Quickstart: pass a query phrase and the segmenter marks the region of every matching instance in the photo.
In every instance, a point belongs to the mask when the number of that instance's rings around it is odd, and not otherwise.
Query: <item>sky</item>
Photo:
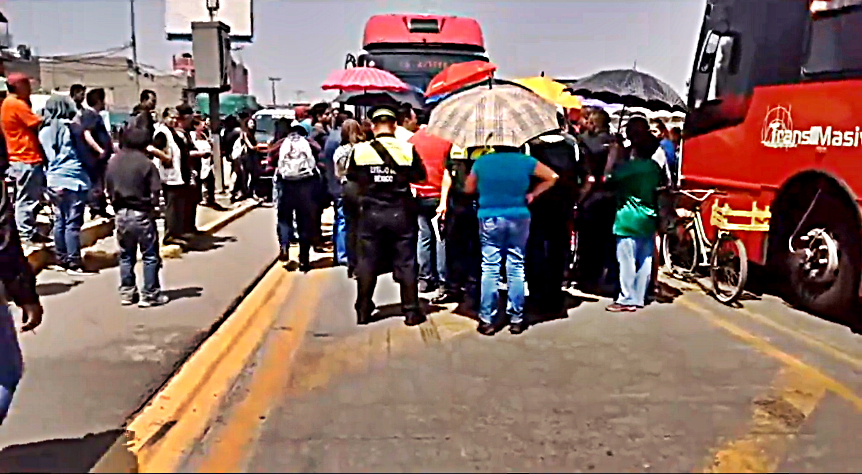
[[[634,67],[670,83],[684,98],[686,82],[690,73],[705,0],[560,0],[556,1],[432,0],[254,0],[254,43],[233,54],[249,67],[252,93],[268,103],[270,96],[269,77],[282,77],[277,86],[278,101],[329,97],[319,87],[329,73],[343,67],[346,54],[360,52],[364,22],[370,15],[382,13],[421,13],[448,14],[475,18],[483,28],[489,59],[498,66],[498,77],[513,78],[540,75],[561,78],[578,78],[606,69]],[[60,55],[104,50],[128,43],[131,35],[129,2],[125,0],[0,0],[0,9],[9,20],[9,31],[17,44],[29,44],[37,55]],[[191,51],[191,44],[166,41],[164,18],[166,1],[201,2],[205,0],[135,0],[139,61],[169,71],[173,54]]]

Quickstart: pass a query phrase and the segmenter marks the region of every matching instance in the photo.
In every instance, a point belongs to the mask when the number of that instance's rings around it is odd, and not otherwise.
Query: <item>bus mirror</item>
[[[700,56],[698,64],[698,71],[701,73],[709,73],[714,64],[722,36],[713,31],[710,31],[707,36],[704,42],[703,49]]]

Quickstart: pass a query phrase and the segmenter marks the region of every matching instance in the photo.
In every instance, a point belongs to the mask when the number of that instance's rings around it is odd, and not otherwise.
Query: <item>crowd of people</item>
[[[371,297],[377,275],[390,272],[402,286],[402,306],[409,325],[423,320],[417,294],[426,294],[435,304],[456,303],[481,319],[480,332],[491,333],[496,324],[497,286],[502,261],[508,290],[508,318],[512,332],[525,330],[524,309],[543,318],[565,312],[565,283],[574,282],[586,292],[618,295],[608,311],[636,311],[656,295],[656,245],[660,210],[657,190],[675,183],[680,130],[669,131],[662,122],[635,115],[628,120],[624,136],[610,133],[610,116],[601,109],[584,109],[575,123],[559,113],[560,128],[532,140],[519,149],[489,148],[463,149],[425,131],[430,110],[415,110],[406,104],[373,107],[360,122],[350,112],[333,110],[326,104],[317,104],[300,120],[279,119],[266,162],[273,171],[281,261],[288,261],[290,244],[299,243],[299,270],[311,270],[310,251],[320,245],[320,216],[325,206],[334,205],[333,245],[334,264],[347,267],[347,274],[358,280],[357,318],[368,322],[374,309]],[[572,235],[578,231],[577,253],[572,253]]]

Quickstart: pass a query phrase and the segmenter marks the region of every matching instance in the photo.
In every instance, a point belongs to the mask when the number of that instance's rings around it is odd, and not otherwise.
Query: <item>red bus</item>
[[[700,34],[690,85],[680,172],[685,189],[721,189],[728,194],[713,201],[742,211],[755,209],[769,213],[767,231],[741,233],[750,261],[768,271],[770,281],[778,281],[786,299],[812,312],[842,317],[851,316],[850,324],[862,322],[858,309],[862,261],[862,75],[862,0],[708,0]]]
[[[433,77],[451,64],[476,60],[487,61],[482,30],[477,21],[473,19],[449,16],[408,14],[373,15],[366,23],[363,42],[363,52],[354,65],[376,67],[390,72],[409,84],[424,91]],[[353,56],[348,54],[348,64]]]

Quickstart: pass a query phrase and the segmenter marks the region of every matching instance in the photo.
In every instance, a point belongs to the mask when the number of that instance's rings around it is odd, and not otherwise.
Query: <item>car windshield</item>
[[[276,117],[269,115],[262,115],[255,117],[255,137],[258,142],[268,142],[274,135]]]

